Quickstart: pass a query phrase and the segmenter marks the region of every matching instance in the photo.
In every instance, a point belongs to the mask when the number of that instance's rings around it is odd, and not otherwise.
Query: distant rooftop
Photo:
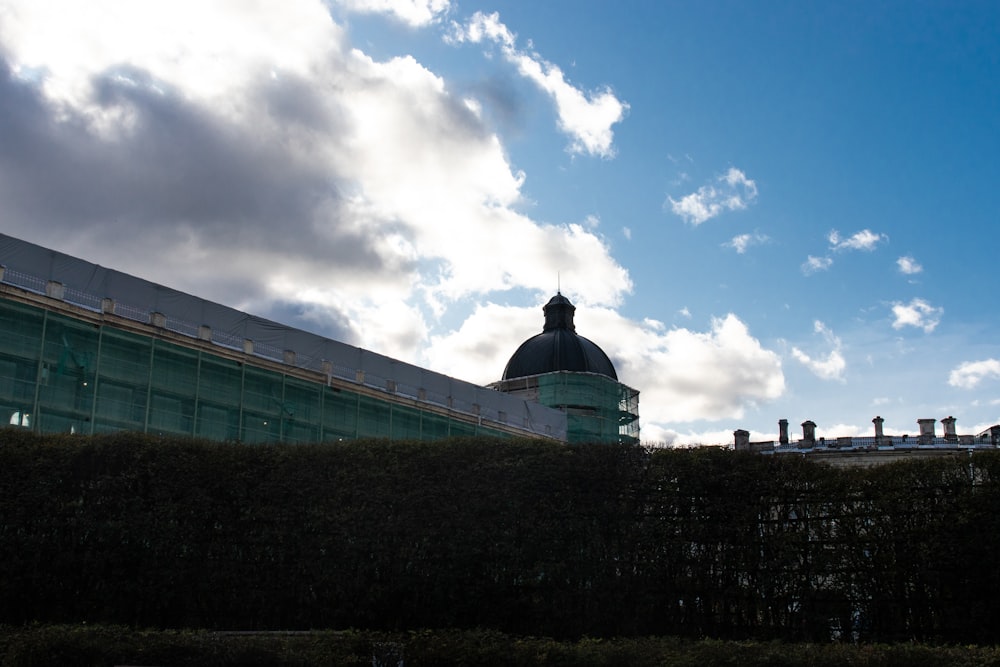
[[[944,430],[943,435],[938,436],[935,431],[936,419],[918,419],[918,433],[914,435],[884,435],[882,428],[883,419],[879,415],[872,420],[875,427],[874,436],[815,437],[816,424],[810,420],[802,423],[803,435],[801,439],[793,440],[788,437],[788,423],[786,419],[779,420],[779,440],[751,442],[749,432],[741,429],[734,432],[734,448],[738,451],[748,451],[761,454],[786,454],[821,455],[825,458],[835,454],[882,453],[885,460],[936,453],[943,454],[980,449],[994,449],[1000,446],[1000,424],[974,435],[959,435],[956,431],[956,419],[951,416],[941,419]]]

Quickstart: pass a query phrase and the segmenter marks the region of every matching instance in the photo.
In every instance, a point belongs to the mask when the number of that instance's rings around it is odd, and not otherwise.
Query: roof
[[[209,342],[236,351],[246,350],[245,343],[252,340],[252,355],[292,365],[298,368],[324,373],[331,377],[384,390],[392,385],[392,393],[503,423],[541,435],[565,439],[567,418],[562,412],[454,378],[370,351],[256,316],[0,233],[0,293],[9,285],[40,294],[47,294],[47,281],[55,281],[64,287],[64,302],[97,313],[104,313],[108,307],[114,315],[150,324],[154,312],[163,316],[163,326],[166,330],[194,339],[203,339],[202,327],[206,327]]]
[[[588,339],[576,333],[574,321],[575,306],[564,296],[558,293],[544,307],[545,322],[543,332],[528,339],[521,344],[507,363],[501,379],[505,380],[559,371],[596,373],[618,380],[613,364],[600,347]]]

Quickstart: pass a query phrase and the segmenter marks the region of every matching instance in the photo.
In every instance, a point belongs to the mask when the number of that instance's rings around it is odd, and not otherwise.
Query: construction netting
[[[248,442],[314,442],[363,437],[428,440],[461,435],[503,435],[511,433],[465,415],[422,407],[419,402],[394,400],[386,391],[385,396],[309,380],[146,335],[83,321],[36,306],[0,299],[0,416],[5,424],[39,431],[86,434],[126,430]]]
[[[116,390],[114,371],[103,379],[97,395],[93,381],[58,390],[49,382],[64,383],[65,374],[75,372],[82,378],[95,371],[94,364],[118,348],[121,369],[133,364],[133,373],[150,375],[143,418],[113,419],[130,427],[157,428],[227,439],[254,439],[327,437],[330,406],[346,401],[345,412],[354,406],[355,421],[329,431],[350,435],[408,437],[397,433],[466,434],[496,423],[504,432],[566,440],[566,414],[379,354],[252,315],[42,247],[0,234],[0,282],[70,306],[97,314],[100,322],[128,321],[152,325],[163,332],[157,339],[130,339],[117,324],[98,327],[42,309],[24,322],[14,320],[2,322],[3,345],[11,345],[28,356],[0,352],[0,407],[24,401],[2,391],[29,383],[22,391],[37,396],[26,409],[38,420],[48,409],[45,430],[102,430],[100,425],[67,416],[94,405],[93,416],[132,413],[139,407],[124,408],[139,395]],[[292,417],[281,406],[303,393],[320,394],[324,419]],[[297,386],[299,375],[325,375],[327,385],[351,385],[342,394],[307,381],[308,392]],[[194,396],[179,391],[161,394],[156,384],[164,374],[184,383]],[[274,361],[289,369],[277,387],[268,370],[255,370],[255,366],[272,366]],[[23,427],[26,414],[20,408],[9,418]],[[56,334],[41,323],[47,317],[65,332]],[[199,341],[191,344],[169,345],[158,338]],[[205,342],[220,353],[191,350],[202,347]],[[233,359],[234,354],[247,362],[247,368]],[[231,396],[239,381],[240,396]],[[292,402],[312,405],[312,399]],[[63,374],[49,379],[55,369]]]
[[[567,438],[568,442],[639,443],[639,417],[638,408],[639,392],[606,376],[593,373],[567,372],[553,372],[544,374],[502,381],[493,385],[497,389],[562,410],[567,414]]]

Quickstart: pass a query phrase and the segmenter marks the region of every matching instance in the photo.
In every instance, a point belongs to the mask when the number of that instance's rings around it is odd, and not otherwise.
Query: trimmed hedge
[[[298,630],[352,628],[396,632],[434,627],[566,638],[666,635],[756,640],[995,643],[1000,625],[1000,491],[1000,456],[990,451],[965,460],[943,459],[903,462],[872,469],[833,470],[796,457],[751,455],[716,449],[648,451],[641,448],[468,438],[434,443],[366,441],[309,445],[244,445],[117,434],[102,437],[38,436],[11,428],[0,435],[0,623],[81,623],[226,630]]]
[[[738,665],[742,667],[844,667],[983,667],[1000,665],[1000,649],[985,647],[937,647],[910,644],[886,645],[796,644],[655,638],[584,639],[562,642],[544,638],[516,637],[483,630],[440,630],[392,634],[360,631],[254,634],[232,634],[203,631],[140,631],[118,626],[38,626],[18,629],[0,627],[0,664],[4,667],[110,667],[114,665],[149,665],[239,667],[304,667],[323,664],[396,667],[400,659],[409,667],[497,667],[538,666],[561,667],[662,667],[704,667],[708,665]]]

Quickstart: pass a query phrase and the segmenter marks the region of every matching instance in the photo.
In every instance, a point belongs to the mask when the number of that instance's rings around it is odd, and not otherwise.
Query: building
[[[745,451],[767,455],[801,455],[817,461],[839,466],[870,466],[905,459],[958,456],[967,456],[976,450],[997,448],[1000,443],[1000,425],[996,425],[976,435],[958,435],[956,428],[956,419],[951,416],[941,419],[943,433],[939,438],[936,433],[936,419],[917,419],[918,435],[889,436],[883,433],[884,418],[877,416],[873,419],[874,435],[861,437],[851,436],[832,438],[816,437],[816,424],[810,420],[802,423],[802,438],[796,441],[789,440],[788,419],[779,420],[779,441],[751,442],[749,432],[741,429],[734,432],[734,447],[736,451]]]
[[[574,322],[575,306],[559,292],[543,308],[544,320],[543,331],[522,343],[508,361],[501,380],[491,385],[500,391],[561,410],[567,414],[567,438],[569,442],[639,443],[638,391],[618,382],[617,374],[609,358],[598,345],[577,333]]]
[[[312,442],[364,437],[428,440],[460,435],[521,436],[568,441],[569,412],[518,395],[472,384],[346,344],[286,326],[14,238],[0,234],[0,416],[5,424],[41,432],[89,434],[124,430],[245,442]]]

